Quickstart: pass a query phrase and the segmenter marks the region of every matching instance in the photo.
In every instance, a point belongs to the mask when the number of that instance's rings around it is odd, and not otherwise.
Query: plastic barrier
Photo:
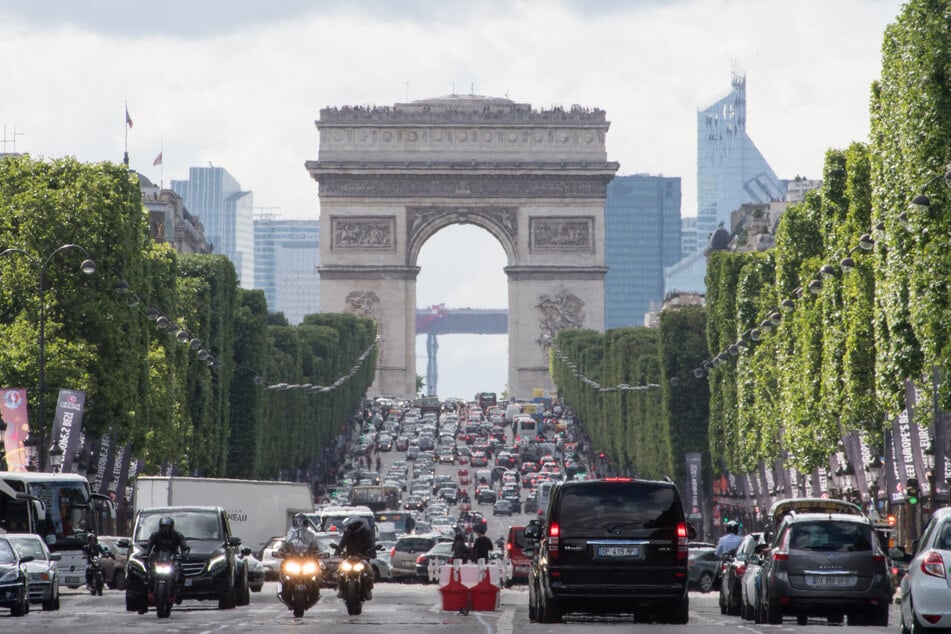
[[[457,611],[463,609],[483,611],[496,611],[500,603],[499,592],[508,574],[504,564],[487,564],[482,560],[476,564],[461,563],[460,559],[452,563],[436,567],[430,571],[431,578],[438,578],[442,597],[443,610]]]
[[[447,567],[449,570],[449,580],[445,585],[441,585],[439,589],[442,596],[442,609],[448,611],[456,611],[469,608],[470,598],[470,590],[460,582],[460,573],[458,568],[452,567]]]
[[[500,601],[499,594],[500,588],[492,583],[490,579],[490,570],[486,569],[481,580],[474,586],[470,589],[471,595],[471,609],[477,611],[495,611],[499,606]]]

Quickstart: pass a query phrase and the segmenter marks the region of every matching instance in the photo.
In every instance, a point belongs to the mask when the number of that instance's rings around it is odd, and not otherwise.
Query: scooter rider
[[[373,535],[368,523],[364,518],[357,516],[350,516],[342,522],[343,533],[339,543],[334,547],[338,552],[342,552],[345,557],[358,557],[365,560],[370,558],[375,554],[373,550]],[[368,575],[366,599],[372,599],[373,575]]]
[[[190,550],[183,535],[174,529],[174,519],[169,516],[164,516],[160,519],[158,530],[149,537],[145,550],[149,559],[157,552],[170,552],[174,554],[180,553],[184,558]],[[183,571],[180,565],[177,583],[181,587],[183,583]],[[144,614],[147,610],[147,604],[144,600],[139,612]]]
[[[97,535],[93,532],[87,533],[87,544],[83,546],[83,554],[87,561],[86,576],[86,583],[90,584],[92,572],[91,567],[87,564],[91,563],[93,558],[97,556],[101,558],[104,557],[114,557],[111,553],[102,547],[98,542]]]
[[[719,539],[715,552],[716,556],[722,558],[735,551],[742,541],[743,538],[738,534],[739,526],[735,520],[729,520],[726,525],[727,533]]]

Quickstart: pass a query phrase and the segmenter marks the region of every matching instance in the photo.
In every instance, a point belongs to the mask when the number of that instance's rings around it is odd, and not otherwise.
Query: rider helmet
[[[295,529],[300,530],[304,528],[307,520],[305,515],[302,513],[296,513],[292,519],[292,527]]]
[[[90,545],[95,545],[97,542],[97,536],[95,532],[89,532],[87,535],[87,543]]]
[[[174,521],[172,517],[168,516],[163,516],[159,522],[159,532],[165,534],[171,533],[174,529]]]
[[[729,533],[738,533],[739,526],[737,522],[733,520],[729,520],[726,525],[726,528]]]
[[[351,516],[344,520],[342,524],[344,534],[349,535],[354,535],[365,529],[368,529],[367,521],[363,518],[358,516]]]

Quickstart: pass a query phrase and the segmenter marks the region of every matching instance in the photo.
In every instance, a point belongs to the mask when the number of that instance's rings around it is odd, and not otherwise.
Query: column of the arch
[[[380,342],[375,380],[367,392],[371,395],[384,395],[406,398],[415,395],[416,379],[415,339],[416,331],[415,317],[416,283],[419,267],[399,266],[320,266],[322,309],[326,312],[349,312],[376,320]]]
[[[509,310],[508,321],[509,347],[509,364],[508,381],[510,397],[531,398],[535,388],[553,390],[554,386],[549,373],[548,347],[541,343],[544,338],[542,324],[545,317],[544,311],[539,307],[543,297],[559,298],[567,294],[578,298],[583,304],[580,309],[581,320],[577,327],[603,332],[604,326],[604,279],[607,269],[602,266],[510,266],[505,269],[508,279]]]

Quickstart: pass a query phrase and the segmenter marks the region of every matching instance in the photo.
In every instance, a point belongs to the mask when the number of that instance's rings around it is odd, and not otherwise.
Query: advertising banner
[[[27,468],[27,457],[23,442],[29,433],[27,397],[25,388],[0,389],[0,417],[7,425],[4,443],[4,448],[8,471],[25,472]]]
[[[133,497],[134,483],[137,476],[141,472],[144,467],[144,462],[140,459],[135,459],[129,461],[129,467],[127,473],[126,483],[124,489],[120,493],[123,501],[127,503],[131,503]]]
[[[125,488],[131,456],[131,446],[127,444],[121,447],[117,447],[109,484],[107,490],[109,497],[114,501],[118,501]]]
[[[61,471],[65,473],[71,471],[80,436],[85,397],[85,392],[76,390],[60,389],[57,401],[57,405],[53,425],[52,439],[54,444],[58,445],[63,452],[63,461]]]
[[[689,452],[685,454],[686,468],[686,489],[684,499],[685,501],[687,518],[692,521],[696,522],[702,519],[702,476],[701,474],[702,460],[700,452]]]
[[[110,482],[115,459],[114,440],[113,434],[106,434],[99,439],[96,453],[93,454],[94,458],[95,473],[94,478],[95,484],[90,483],[94,492],[105,495],[107,494]]]

